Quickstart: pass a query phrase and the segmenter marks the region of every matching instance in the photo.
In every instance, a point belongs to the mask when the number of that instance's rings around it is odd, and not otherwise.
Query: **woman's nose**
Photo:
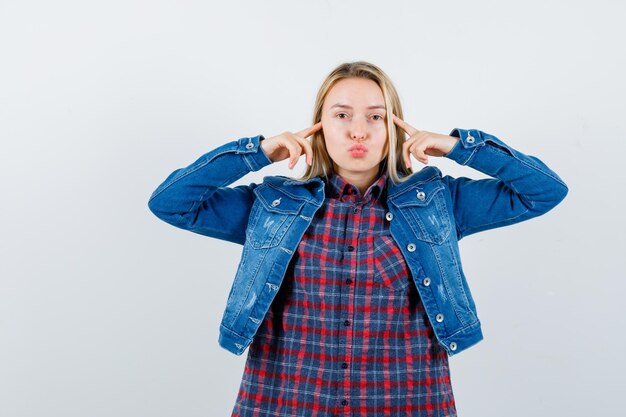
[[[365,138],[367,133],[367,128],[366,123],[359,118],[355,118],[352,122],[350,128],[350,134],[352,139],[356,140],[360,140]]]

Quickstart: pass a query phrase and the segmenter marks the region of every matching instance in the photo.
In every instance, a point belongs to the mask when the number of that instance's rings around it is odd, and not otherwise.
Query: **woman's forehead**
[[[355,110],[353,109],[355,108],[350,105],[338,102],[339,103],[334,104],[329,107],[329,109],[333,109],[337,108],[342,109]],[[384,104],[377,104],[373,105],[365,106],[364,108],[368,110],[376,109],[380,109],[385,110],[386,108]]]
[[[338,81],[332,86],[327,95],[327,98],[338,97],[344,98],[344,101],[349,99],[356,100],[370,99],[371,100],[383,100],[383,96],[382,91],[376,82],[363,78],[347,78]]]
[[[350,86],[346,87],[338,86],[333,87],[324,100],[324,108],[329,109],[360,110],[375,110],[377,109],[386,110],[385,99],[379,87],[375,85],[378,91],[371,87],[366,87]]]

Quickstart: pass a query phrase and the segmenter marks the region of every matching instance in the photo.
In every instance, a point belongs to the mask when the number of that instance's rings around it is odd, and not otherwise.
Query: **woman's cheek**
[[[382,130],[386,130],[386,124],[384,123],[378,122],[373,125],[373,129],[374,129],[378,131]]]
[[[336,123],[332,122],[329,123],[325,124],[324,123],[323,128],[324,134],[326,138],[333,138],[338,137],[341,132],[341,128],[340,126],[336,126]]]

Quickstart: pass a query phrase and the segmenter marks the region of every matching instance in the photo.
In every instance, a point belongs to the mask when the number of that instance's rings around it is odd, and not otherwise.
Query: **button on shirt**
[[[300,242],[292,258],[280,288],[250,345],[241,383],[232,416],[242,417],[313,416],[457,416],[446,351],[438,344],[405,260],[388,228],[394,216],[388,216],[385,191],[386,173],[382,174],[364,193],[333,172],[326,180],[326,198]]]

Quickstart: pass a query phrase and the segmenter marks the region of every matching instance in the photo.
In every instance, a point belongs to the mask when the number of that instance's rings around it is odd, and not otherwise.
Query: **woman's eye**
[[[344,119],[350,117],[345,113],[339,113],[335,116],[341,119]],[[377,121],[384,120],[384,117],[380,115],[373,115],[372,117]]]

